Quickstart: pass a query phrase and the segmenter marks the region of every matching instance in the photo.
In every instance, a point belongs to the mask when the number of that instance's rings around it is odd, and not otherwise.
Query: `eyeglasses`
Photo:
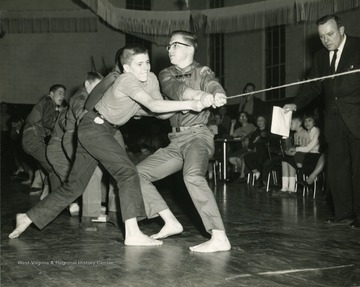
[[[190,47],[192,46],[184,43],[179,42],[175,41],[177,42],[174,42],[165,46],[166,50],[169,51],[173,45],[174,48],[177,48],[178,45],[182,45],[185,46]]]

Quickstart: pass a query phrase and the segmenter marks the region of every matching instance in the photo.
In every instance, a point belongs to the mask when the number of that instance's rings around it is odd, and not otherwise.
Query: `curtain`
[[[98,18],[89,11],[87,10],[62,10],[60,11],[0,11],[0,31],[7,33],[46,33],[69,32],[96,32],[97,28]]]

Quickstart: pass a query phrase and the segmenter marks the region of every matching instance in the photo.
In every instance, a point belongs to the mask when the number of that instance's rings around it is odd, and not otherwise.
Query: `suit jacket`
[[[342,117],[346,125],[355,137],[360,138],[360,73],[355,73],[349,75],[341,76],[330,79],[308,83],[302,86],[294,102],[300,110],[303,107],[314,98],[320,94],[324,95],[325,111],[325,125],[326,119],[334,115],[334,110],[338,111]],[[360,38],[347,36],[340,60],[337,68],[336,73],[340,73],[360,68]],[[329,51],[324,48],[317,52],[308,78],[314,78],[329,75]],[[325,134],[331,133],[337,131],[331,131],[331,127],[325,128]]]

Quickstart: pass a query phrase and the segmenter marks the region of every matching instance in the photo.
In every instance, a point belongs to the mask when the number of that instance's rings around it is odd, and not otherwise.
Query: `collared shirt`
[[[141,82],[131,73],[120,74],[112,86],[107,90],[102,98],[95,106],[96,110],[110,123],[116,125],[123,125],[131,118],[137,114],[142,107],[136,101],[136,97],[139,92],[144,91],[155,99],[163,99],[160,92],[159,83],[155,75],[150,71],[147,82]]]
[[[344,38],[342,42],[338,48],[336,49],[338,50],[337,53],[337,57],[335,63],[335,70],[336,72],[341,56],[346,40],[346,35],[344,35]],[[329,52],[329,66],[331,63],[332,59],[334,55],[334,51],[330,51],[332,52]]]
[[[211,69],[194,61],[191,65],[183,69],[181,69],[175,66],[172,66],[161,71],[159,75],[159,79],[162,91],[168,99],[177,101],[182,99],[185,90],[189,87],[196,90],[200,90],[214,95],[217,93],[221,93],[225,94],[224,90],[215,77],[215,76]],[[170,118],[170,122],[173,127],[190,126],[200,124],[207,124],[210,113],[211,112],[207,109],[200,112],[196,112],[190,111],[186,113],[178,112]]]

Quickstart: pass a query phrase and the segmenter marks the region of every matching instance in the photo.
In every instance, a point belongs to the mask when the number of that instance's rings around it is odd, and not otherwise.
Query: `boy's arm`
[[[164,119],[169,119],[171,117],[176,113],[174,112],[173,112],[158,114],[152,113],[143,109],[141,109],[137,112],[136,117],[148,116],[146,117],[155,117],[159,119],[166,120]]]
[[[50,135],[51,132],[54,126],[58,113],[55,108],[55,103],[52,101],[54,100],[48,100],[44,102],[42,120],[42,124],[45,130],[46,134],[46,135]]]
[[[211,94],[204,91],[194,89],[189,86],[183,82],[176,79],[174,75],[168,69],[162,70],[159,75],[159,82],[160,80],[162,90],[167,97],[175,101],[189,101],[193,100],[202,101],[203,105],[210,106],[214,104],[214,96]]]

